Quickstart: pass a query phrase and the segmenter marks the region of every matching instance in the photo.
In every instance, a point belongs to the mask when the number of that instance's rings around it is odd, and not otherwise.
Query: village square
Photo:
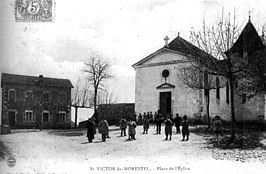
[[[239,173],[262,173],[266,168],[266,35],[265,1],[258,1],[256,5],[245,1],[239,9],[231,8],[238,4],[238,0],[231,3],[224,1],[193,1],[189,3],[168,1],[164,2],[153,0],[149,3],[133,1],[112,3],[104,1],[107,5],[103,7],[101,3],[93,3],[88,12],[85,7],[73,7],[69,1],[64,5],[75,12],[78,8],[79,13],[63,16],[68,13],[62,7],[64,3],[51,0],[36,1],[32,0],[16,0],[9,4],[4,0],[0,5],[8,19],[1,17],[2,27],[0,33],[10,31],[7,35],[14,38],[9,45],[7,37],[3,37],[4,46],[1,45],[1,69],[0,114],[1,118],[0,153],[0,173],[130,173],[134,172],[155,173]],[[176,15],[168,10],[193,8],[195,14],[182,10]],[[175,25],[173,20],[183,21]],[[100,13],[98,9],[102,9],[106,14]],[[187,14],[182,19],[182,13]]]

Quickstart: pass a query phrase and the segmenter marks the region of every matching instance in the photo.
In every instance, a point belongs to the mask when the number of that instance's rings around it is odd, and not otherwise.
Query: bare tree
[[[234,57],[226,55],[225,52],[229,50],[235,42],[239,36],[241,30],[237,22],[235,11],[232,18],[230,15],[230,12],[228,16],[224,16],[223,10],[221,15],[215,22],[215,24],[210,27],[207,27],[205,20],[203,20],[202,31],[191,31],[191,40],[200,48],[212,56],[206,56],[199,59],[194,56],[192,56],[193,61],[191,61],[192,65],[200,71],[202,71],[203,66],[207,73],[213,75],[222,76],[226,78],[229,84],[230,90],[230,96],[231,118],[231,140],[233,141],[235,138],[235,117],[234,94],[235,90],[234,85],[236,81],[236,75],[245,68],[241,65],[239,57]],[[192,48],[191,50],[191,54],[194,55]],[[221,59],[218,61],[216,58]]]
[[[114,98],[114,96],[113,92],[111,92],[107,89],[103,89],[105,90],[101,90],[98,95],[98,105],[103,104],[107,105],[105,106],[115,103],[117,103],[117,98]]]
[[[97,99],[98,90],[100,89],[104,89],[104,82],[108,79],[112,78],[112,76],[110,73],[110,64],[106,61],[104,61],[102,60],[102,56],[96,53],[92,53],[87,62],[84,62],[85,66],[84,72],[87,74],[87,80],[93,87],[93,99],[94,113],[96,121],[97,122],[98,121],[97,106]]]
[[[224,83],[220,83],[224,81],[224,80],[216,76],[210,75],[205,71],[203,70],[199,71],[198,68],[192,67],[194,66],[190,66],[188,67],[184,67],[179,69],[177,75],[178,79],[181,83],[181,85],[185,86],[194,90],[204,90],[204,95],[206,103],[206,110],[208,126],[205,130],[205,131],[209,129],[210,127],[210,116],[209,112],[210,104],[210,90],[220,88],[224,86]]]
[[[73,94],[72,102],[71,106],[75,108],[75,129],[77,126],[78,108],[91,108],[91,104],[90,100],[91,96],[91,92],[88,89],[87,83],[86,82],[85,86],[82,86],[80,79],[79,79],[76,84],[74,89]]]

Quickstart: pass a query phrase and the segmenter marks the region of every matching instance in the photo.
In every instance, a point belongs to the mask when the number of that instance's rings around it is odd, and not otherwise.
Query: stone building
[[[71,115],[70,110],[71,112],[70,104],[71,106],[71,89],[73,87],[69,79],[64,79],[48,78],[41,75],[38,77],[19,75],[10,74],[2,73],[1,81],[2,93],[2,125],[10,125],[11,128],[62,128],[70,127]]]
[[[132,65],[136,72],[135,87],[135,110],[136,114],[152,111],[153,113],[158,110],[164,115],[167,114],[174,114],[178,113],[182,116],[186,114],[191,118],[202,118],[202,116],[206,114],[206,103],[203,90],[195,90],[185,87],[178,81],[177,75],[179,68],[191,66],[191,54],[194,54],[193,57],[199,59],[207,56],[212,57],[180,36],[178,36],[168,44],[169,37],[165,37],[165,45],[161,48],[133,65]],[[242,119],[251,120],[258,119],[258,117],[265,119],[266,110],[265,95],[262,94],[250,100],[245,100],[241,97],[235,95],[236,117],[237,120],[244,120]],[[230,120],[230,115],[229,86],[221,88],[218,88],[210,91],[210,116],[221,115],[224,120]],[[242,32],[246,32],[245,28],[249,27],[251,23],[248,23]],[[252,40],[249,37],[244,39]],[[257,32],[253,30],[252,32]]]

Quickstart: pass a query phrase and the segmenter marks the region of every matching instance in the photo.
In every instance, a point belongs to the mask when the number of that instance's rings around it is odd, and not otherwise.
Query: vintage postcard
[[[213,173],[260,174],[266,171],[266,23],[266,0],[232,0],[111,0],[0,0],[0,126],[0,174],[52,174],[143,173],[202,174]]]

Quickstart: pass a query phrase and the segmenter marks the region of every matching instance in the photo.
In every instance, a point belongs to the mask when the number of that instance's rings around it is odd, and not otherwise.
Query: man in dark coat
[[[174,121],[176,129],[176,134],[180,134],[180,130],[181,118],[180,118],[178,113],[177,113],[175,118]]]
[[[183,137],[182,141],[184,141],[185,139],[185,135],[187,138],[186,139],[187,142],[189,139],[189,124],[187,120],[187,116],[185,115],[184,114],[182,125],[182,133]]]
[[[165,125],[165,133],[166,137],[165,140],[168,140],[168,134],[170,136],[169,140],[171,140],[172,134],[172,129],[173,123],[171,119],[170,118],[172,117],[168,116],[167,115],[165,122],[164,121]]]
[[[161,124],[163,120],[163,117],[159,110],[158,109],[158,113],[155,117],[156,130],[157,134],[161,134]]]
[[[127,121],[125,118],[125,116],[122,116],[121,120],[119,121],[120,125],[121,133],[121,138],[123,135],[123,133],[125,137],[126,135]]]
[[[89,143],[92,143],[92,141],[94,138],[94,133],[95,125],[94,121],[90,118],[89,117],[87,124],[86,123],[87,131],[87,135]]]

